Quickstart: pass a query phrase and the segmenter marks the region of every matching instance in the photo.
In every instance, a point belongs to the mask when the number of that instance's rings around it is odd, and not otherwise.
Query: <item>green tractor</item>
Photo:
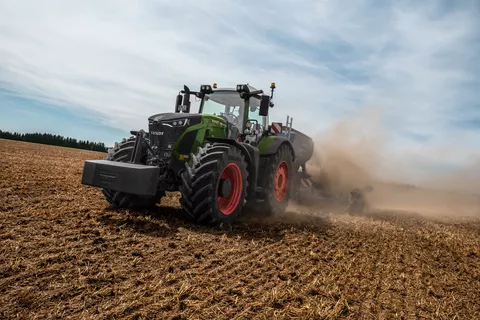
[[[104,160],[86,160],[81,184],[101,188],[107,201],[115,208],[145,209],[156,205],[167,192],[180,191],[183,210],[186,216],[196,223],[207,224],[231,223],[240,215],[244,207],[254,208],[263,214],[280,214],[284,212],[291,196],[294,178],[302,165],[311,155],[298,159],[287,126],[288,135],[284,132],[285,127],[277,123],[269,124],[268,115],[276,85],[272,82],[270,95],[243,83],[235,88],[218,88],[214,85],[202,85],[199,92],[191,91],[186,85],[177,96],[174,113],[160,113],[148,118],[149,131],[131,131],[132,137],[114,145]],[[198,113],[190,113],[192,95],[199,101]],[[313,153],[313,141],[311,147]]]

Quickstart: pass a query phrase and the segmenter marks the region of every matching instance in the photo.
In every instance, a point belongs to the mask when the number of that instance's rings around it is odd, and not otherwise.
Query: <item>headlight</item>
[[[167,121],[162,122],[162,125],[170,127],[182,127],[187,125],[189,121],[189,119],[179,119],[181,120]]]

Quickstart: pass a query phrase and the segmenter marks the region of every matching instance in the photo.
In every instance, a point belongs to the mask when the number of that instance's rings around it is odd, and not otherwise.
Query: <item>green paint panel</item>
[[[263,136],[258,145],[258,147],[260,154],[265,154],[272,143],[276,138],[275,136]]]
[[[173,150],[173,154],[175,158],[181,161],[188,161],[189,157],[189,154],[196,152],[199,147],[203,144],[205,140],[205,136],[208,131],[208,137],[214,137],[225,138],[227,135],[227,127],[226,122],[223,118],[213,115],[203,114],[202,119],[200,123],[190,127],[183,133],[174,146]],[[182,140],[192,131],[197,131],[195,139],[189,153],[181,155],[178,150],[178,147]]]

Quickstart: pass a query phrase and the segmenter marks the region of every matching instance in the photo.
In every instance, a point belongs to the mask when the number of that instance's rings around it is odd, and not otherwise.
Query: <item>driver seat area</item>
[[[238,128],[233,124],[231,122],[227,122],[227,138],[236,140],[240,134],[240,132]]]

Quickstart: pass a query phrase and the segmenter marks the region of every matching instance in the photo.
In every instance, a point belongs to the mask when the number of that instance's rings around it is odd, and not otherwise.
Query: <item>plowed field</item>
[[[324,213],[314,209],[292,209],[283,217],[270,220],[246,217],[229,229],[200,227],[187,223],[179,217],[178,196],[171,193],[154,211],[142,212],[115,211],[109,208],[100,190],[80,185],[84,159],[102,159],[101,153],[18,142],[0,140],[0,319],[104,319],[108,318],[147,319],[254,319],[298,318],[303,319],[480,319],[480,221],[476,218],[462,219],[426,218],[416,214],[377,212],[358,217],[340,213]]]

